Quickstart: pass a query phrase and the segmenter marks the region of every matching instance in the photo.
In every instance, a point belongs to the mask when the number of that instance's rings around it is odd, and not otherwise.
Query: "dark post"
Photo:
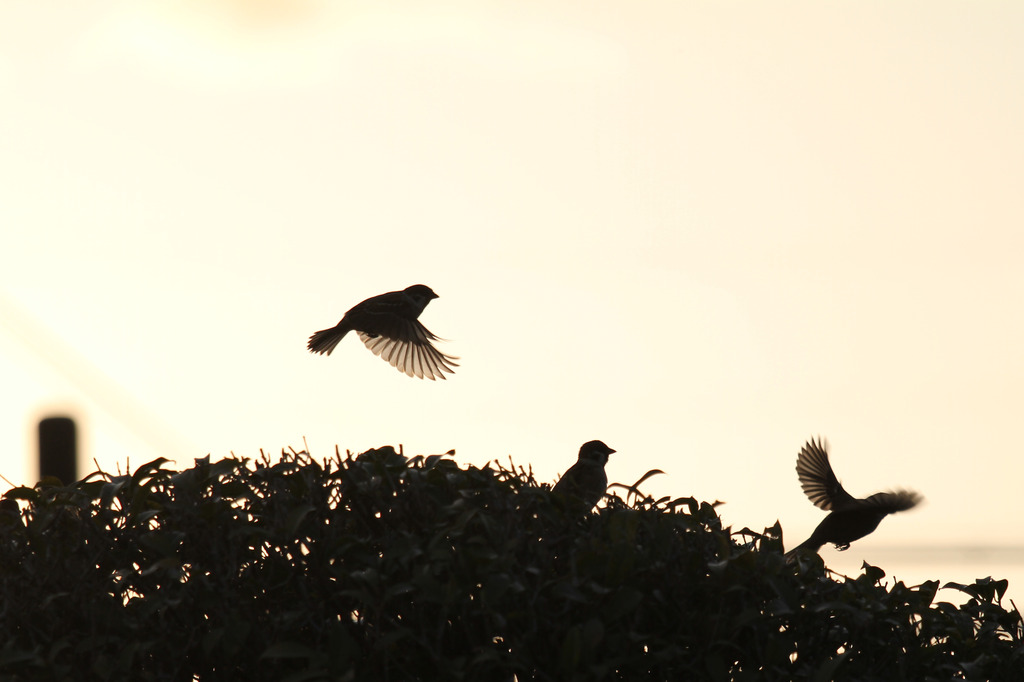
[[[77,481],[77,443],[75,422],[69,417],[49,417],[41,420],[38,427],[39,449],[39,468],[40,478],[48,476],[55,477],[66,485]]]

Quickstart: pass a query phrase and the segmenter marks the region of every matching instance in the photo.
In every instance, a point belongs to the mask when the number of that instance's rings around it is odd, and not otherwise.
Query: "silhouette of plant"
[[[180,472],[160,458],[122,476],[99,472],[72,486],[44,483],[10,490],[0,508],[0,678],[23,680],[429,680],[639,680],[1022,679],[1024,627],[1018,610],[1001,605],[1007,582],[988,579],[954,587],[970,596],[963,606],[934,601],[939,583],[883,586],[884,571],[868,564],[857,578],[835,580],[815,556],[787,565],[778,524],[761,533],[723,528],[714,505],[688,498],[654,500],[640,491],[642,479],[594,513],[580,515],[535,480],[531,471],[513,465],[463,466],[441,455],[408,458],[387,447],[319,462],[304,452],[286,452],[279,458],[203,460]]]

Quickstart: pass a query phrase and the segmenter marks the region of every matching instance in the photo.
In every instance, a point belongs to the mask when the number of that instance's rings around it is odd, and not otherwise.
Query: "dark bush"
[[[583,516],[520,468],[462,466],[440,456],[405,458],[389,447],[319,463],[305,453],[285,453],[280,459],[201,461],[180,473],[158,459],[127,475],[97,474],[66,488],[49,482],[9,491],[0,512],[0,677],[21,680],[504,680],[678,680],[1024,680],[1021,616],[1001,604],[1007,582],[988,579],[957,587],[970,597],[964,606],[933,602],[939,584],[882,586],[883,570],[867,565],[857,579],[834,580],[816,556],[787,566],[778,525],[761,533],[723,529],[713,506],[690,499],[651,500],[634,487],[596,513]]]

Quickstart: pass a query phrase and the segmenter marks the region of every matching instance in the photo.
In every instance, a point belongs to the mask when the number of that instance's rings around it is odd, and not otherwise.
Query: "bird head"
[[[603,465],[607,463],[609,455],[616,452],[600,440],[594,440],[583,444],[579,450],[579,461],[591,461]]]
[[[425,303],[438,297],[429,286],[417,284],[406,288],[404,293],[414,299],[421,300]]]

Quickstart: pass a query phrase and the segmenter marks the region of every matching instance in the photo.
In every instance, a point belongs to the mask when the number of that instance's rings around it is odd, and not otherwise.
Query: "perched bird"
[[[910,491],[880,492],[863,499],[856,499],[844,490],[833,472],[829,460],[827,443],[820,437],[816,443],[814,439],[807,442],[798,455],[796,470],[803,490],[814,505],[830,513],[815,529],[809,538],[786,554],[788,560],[802,550],[817,552],[825,543],[832,543],[840,550],[848,549],[851,543],[871,533],[886,515],[913,508],[922,499],[918,493]]]
[[[589,512],[603,496],[607,487],[607,476],[604,468],[610,454],[616,452],[598,439],[583,444],[580,449],[577,462],[566,471],[554,486],[553,491],[577,499],[585,505]]]
[[[400,291],[389,292],[365,300],[348,310],[335,327],[315,332],[309,339],[308,350],[313,353],[329,354],[349,331],[356,331],[360,339],[370,350],[407,375],[432,379],[446,379],[443,372],[453,373],[458,358],[439,352],[431,342],[440,339],[422,325],[417,319],[429,302],[438,297],[428,286],[417,284]]]

